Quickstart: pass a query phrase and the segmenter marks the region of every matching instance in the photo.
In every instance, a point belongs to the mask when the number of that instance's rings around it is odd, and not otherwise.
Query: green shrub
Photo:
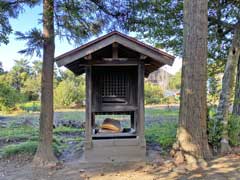
[[[19,92],[10,86],[1,82],[0,83],[0,111],[10,111],[14,109],[16,104],[17,103],[21,101],[23,97]]]
[[[175,117],[177,119],[179,115],[179,110],[177,109],[167,109],[151,108],[146,108],[145,111],[145,116],[151,117],[154,118],[163,117],[161,116],[168,117]]]
[[[0,137],[3,138],[26,138],[31,137],[37,135],[38,131],[37,129],[29,126],[22,126],[16,127],[12,126],[14,127],[0,128]]]
[[[0,157],[8,157],[19,154],[25,154],[25,153],[34,155],[36,151],[38,146],[38,139],[39,138],[35,137],[34,138],[25,142],[24,142],[17,144],[8,145],[3,147],[0,151]],[[54,153],[56,156],[60,156],[63,151],[66,147],[66,145],[60,142],[61,141],[54,136],[53,141],[53,149]]]
[[[239,146],[240,144],[240,116],[232,115],[229,120],[228,128],[229,136],[229,140],[231,145],[234,146]]]
[[[174,75],[170,77],[168,87],[169,89],[176,90],[181,88],[181,71],[178,72]]]
[[[169,97],[165,97],[162,99],[162,103],[167,104],[179,104],[180,103],[180,99],[179,96],[167,96]]]
[[[27,112],[39,112],[41,107],[40,104],[40,102],[38,101],[30,101],[32,102],[23,103],[19,105],[18,105],[20,109],[21,109]]]
[[[219,148],[221,139],[221,136],[223,128],[222,122],[218,121],[216,115],[216,108],[209,108],[208,111],[207,125],[208,141],[213,147],[215,149]]]
[[[146,82],[144,87],[145,103],[146,104],[160,104],[163,97],[163,92],[162,88],[158,85],[155,85],[149,82]]]
[[[56,108],[64,108],[68,107],[73,106],[76,104],[82,104],[85,97],[85,86],[82,84],[75,83],[74,81],[71,81],[67,79],[68,80],[64,80],[61,82],[59,84],[54,91],[54,104]]]
[[[18,144],[16,144],[5,146],[0,150],[0,155],[3,157],[7,157],[18,154],[22,153],[26,153],[33,154],[35,153],[37,149],[38,143],[37,141],[28,141]]]
[[[158,123],[153,124],[147,128],[146,127],[145,134],[146,140],[151,143],[151,142],[160,144],[164,149],[171,147],[174,142],[175,142],[176,136],[177,126],[177,122],[172,122],[174,121],[169,122],[165,121],[167,122],[163,122],[159,124],[156,124]]]

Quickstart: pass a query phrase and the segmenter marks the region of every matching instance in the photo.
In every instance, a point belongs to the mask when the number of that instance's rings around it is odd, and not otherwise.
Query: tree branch
[[[208,16],[208,20],[210,24],[211,22],[213,26],[213,24],[217,25],[216,24],[228,29],[233,29],[234,27],[234,25],[223,21],[217,19],[216,17],[212,16]]]

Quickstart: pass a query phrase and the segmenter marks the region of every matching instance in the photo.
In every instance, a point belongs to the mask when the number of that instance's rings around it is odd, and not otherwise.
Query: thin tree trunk
[[[240,27],[239,27],[240,25],[237,25],[239,26],[235,28],[237,28],[235,32],[235,38],[234,36],[235,40],[234,40],[236,44],[235,46],[237,47],[234,47],[230,50],[236,49],[234,55],[235,53],[236,58],[238,59],[237,74],[236,78],[235,93],[233,109],[233,114],[236,115],[240,115],[240,54],[239,56],[240,52],[239,53],[240,49]]]
[[[207,34],[208,30],[207,9],[208,0],[184,0],[184,52],[182,72],[182,78],[181,97],[179,121],[179,126],[177,134],[177,140],[173,147],[173,153],[177,161],[182,160],[180,162],[185,160],[189,164],[195,166],[203,165],[204,158],[211,158],[211,153],[209,149],[207,135],[207,127],[206,120],[207,114],[206,93],[207,67]]]
[[[54,36],[54,0],[43,0],[43,34],[44,38],[43,51],[42,79],[41,88],[41,103],[40,122],[40,126],[39,143],[37,151],[33,161],[33,164],[37,166],[46,166],[56,164],[57,160],[53,153],[52,147],[52,143],[53,113],[53,78],[54,56],[55,49]]]
[[[236,76],[236,72],[239,56],[239,47],[237,41],[240,41],[236,38],[239,37],[239,32],[238,28],[236,28],[234,34],[232,45],[232,46],[229,50],[229,52],[226,66],[224,71],[224,75],[222,81],[222,90],[220,94],[220,98],[219,103],[217,110],[217,120],[222,122],[223,128],[222,134],[221,137],[221,153],[225,154],[231,150],[231,148],[229,144],[228,129],[228,121],[230,112],[229,111],[231,100],[232,94],[233,96],[234,81]]]

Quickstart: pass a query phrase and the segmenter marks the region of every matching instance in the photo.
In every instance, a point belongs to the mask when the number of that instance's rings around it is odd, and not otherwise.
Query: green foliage
[[[162,99],[162,103],[165,104],[169,104],[167,105],[172,104],[179,104],[180,102],[180,96],[176,95],[175,96],[171,96],[165,97]]]
[[[22,12],[24,9],[22,4],[24,4],[30,7],[32,7],[38,3],[40,1],[38,0],[30,0],[12,1],[5,1],[1,0],[0,3],[0,30],[1,28],[0,35],[0,46],[2,43],[7,44],[8,44],[9,40],[8,35],[12,32],[12,28],[10,23],[9,20],[11,18],[17,18],[20,12]]]
[[[166,149],[172,146],[175,141],[177,128],[177,122],[168,122],[166,121],[159,124],[153,124],[145,129],[145,135],[147,142],[157,143],[161,145],[164,149]]]
[[[30,74],[30,68],[29,61],[25,59],[21,59],[19,60],[15,60],[15,63],[10,72],[7,74],[10,85],[19,91],[21,91],[21,87],[22,88],[24,83],[29,76]]]
[[[171,76],[169,81],[168,88],[174,90],[179,90],[181,87],[181,72],[180,71],[178,72],[173,76]]]
[[[229,120],[228,124],[229,140],[231,145],[234,146],[239,146],[240,144],[240,116],[232,115]]]
[[[73,105],[73,103],[78,97],[78,93],[77,89],[74,84],[74,82],[68,81],[64,81],[60,82],[56,89],[54,91],[54,99],[55,107],[59,108],[62,107],[70,107],[68,106]]]
[[[70,111],[68,112],[64,112],[60,114],[62,114],[62,118],[65,119],[69,120],[82,121],[82,123],[85,119],[85,111]]]
[[[216,116],[216,108],[212,107],[214,108],[209,108],[208,111],[207,125],[208,139],[209,144],[211,144],[213,146],[214,150],[217,150],[218,147],[219,149],[221,138],[223,127],[223,126],[222,122],[218,121],[217,117]]]
[[[145,104],[160,104],[163,97],[163,92],[162,88],[158,85],[155,85],[149,82],[146,82],[144,88]]]
[[[38,101],[32,101],[30,102],[23,103],[19,105],[18,105],[20,109],[21,109],[27,112],[39,112],[40,110],[40,102]]]
[[[208,88],[207,99],[209,104],[211,105],[215,105],[217,104],[220,97],[219,94],[220,96],[221,86],[221,76],[219,75],[214,75],[211,77],[209,77],[208,82]]]
[[[28,98],[28,100],[33,101],[39,100],[40,91],[41,87],[41,77],[39,74],[38,76],[34,77],[36,76],[28,76],[26,80],[25,80],[21,89],[21,92],[25,94]]]
[[[0,74],[1,76],[4,72],[4,70],[2,66],[2,62],[0,60]]]
[[[19,51],[20,54],[23,54],[31,56],[35,53],[36,53],[36,56],[41,57],[43,45],[43,41],[44,39],[41,30],[36,28],[34,28],[32,29],[24,34],[24,33],[18,31],[14,34],[18,37],[15,39],[20,40],[27,40],[27,44],[26,42],[27,48]]]
[[[179,111],[178,109],[168,110],[156,108],[146,108],[145,111],[145,115],[148,116],[149,116],[154,118],[162,116],[166,117],[170,117],[168,116],[172,117],[172,116],[177,118],[179,115]]]
[[[9,157],[17,154],[24,153],[33,154],[35,153],[37,149],[38,143],[37,141],[27,141],[22,143],[9,145],[3,147],[0,151],[0,158],[1,156],[4,157]]]
[[[37,129],[29,126],[19,126],[17,127],[13,126],[9,126],[11,127],[4,128],[0,128],[0,137],[3,138],[29,138],[37,135],[38,132]]]
[[[17,144],[7,145],[0,149],[0,157],[4,157],[6,158],[14,155],[21,154],[31,154],[31,155],[35,154],[36,151],[38,146],[38,138],[32,138],[27,141]],[[53,142],[53,149],[54,153],[57,157],[60,156],[64,149],[67,147],[66,144],[61,143],[59,139],[55,136],[54,135]],[[79,138],[78,140],[80,140]]]
[[[65,76],[63,80],[58,84],[54,91],[54,99],[55,107],[58,108],[64,108],[76,105],[77,104],[78,104],[82,105],[85,98],[85,82],[83,76],[75,77],[72,72],[68,71],[63,75]]]
[[[1,82],[0,83],[0,111],[9,111],[15,108],[16,103],[20,102],[23,98],[23,96],[16,90],[8,85]]]
[[[208,113],[208,139],[209,143],[213,146],[214,150],[218,149],[220,146],[221,137],[223,129],[223,125],[222,122],[217,120],[216,113],[216,108],[212,107],[214,108],[209,108]],[[240,117],[235,115],[231,115],[229,116],[228,127],[228,132],[230,145],[235,146],[239,146],[240,144]]]

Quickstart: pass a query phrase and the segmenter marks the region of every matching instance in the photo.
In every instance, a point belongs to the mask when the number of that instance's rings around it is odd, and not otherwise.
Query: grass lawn
[[[38,134],[38,127],[39,113],[21,113],[23,114],[7,115],[0,115],[0,157],[7,157],[16,154],[21,153],[25,153],[34,154],[37,148]],[[170,109],[164,109],[157,107],[145,108],[145,133],[146,139],[148,143],[152,143],[159,144],[163,149],[167,149],[175,140],[176,131],[177,125],[178,113],[177,109],[168,110]],[[54,139],[53,148],[56,155],[58,156],[67,148],[69,143],[80,143],[83,139],[84,129],[59,126],[59,127],[54,128]],[[54,117],[54,121],[64,121],[68,120],[84,122],[85,116],[85,112],[82,110],[63,110],[59,111],[56,111]],[[1,128],[1,124],[6,125]]]

